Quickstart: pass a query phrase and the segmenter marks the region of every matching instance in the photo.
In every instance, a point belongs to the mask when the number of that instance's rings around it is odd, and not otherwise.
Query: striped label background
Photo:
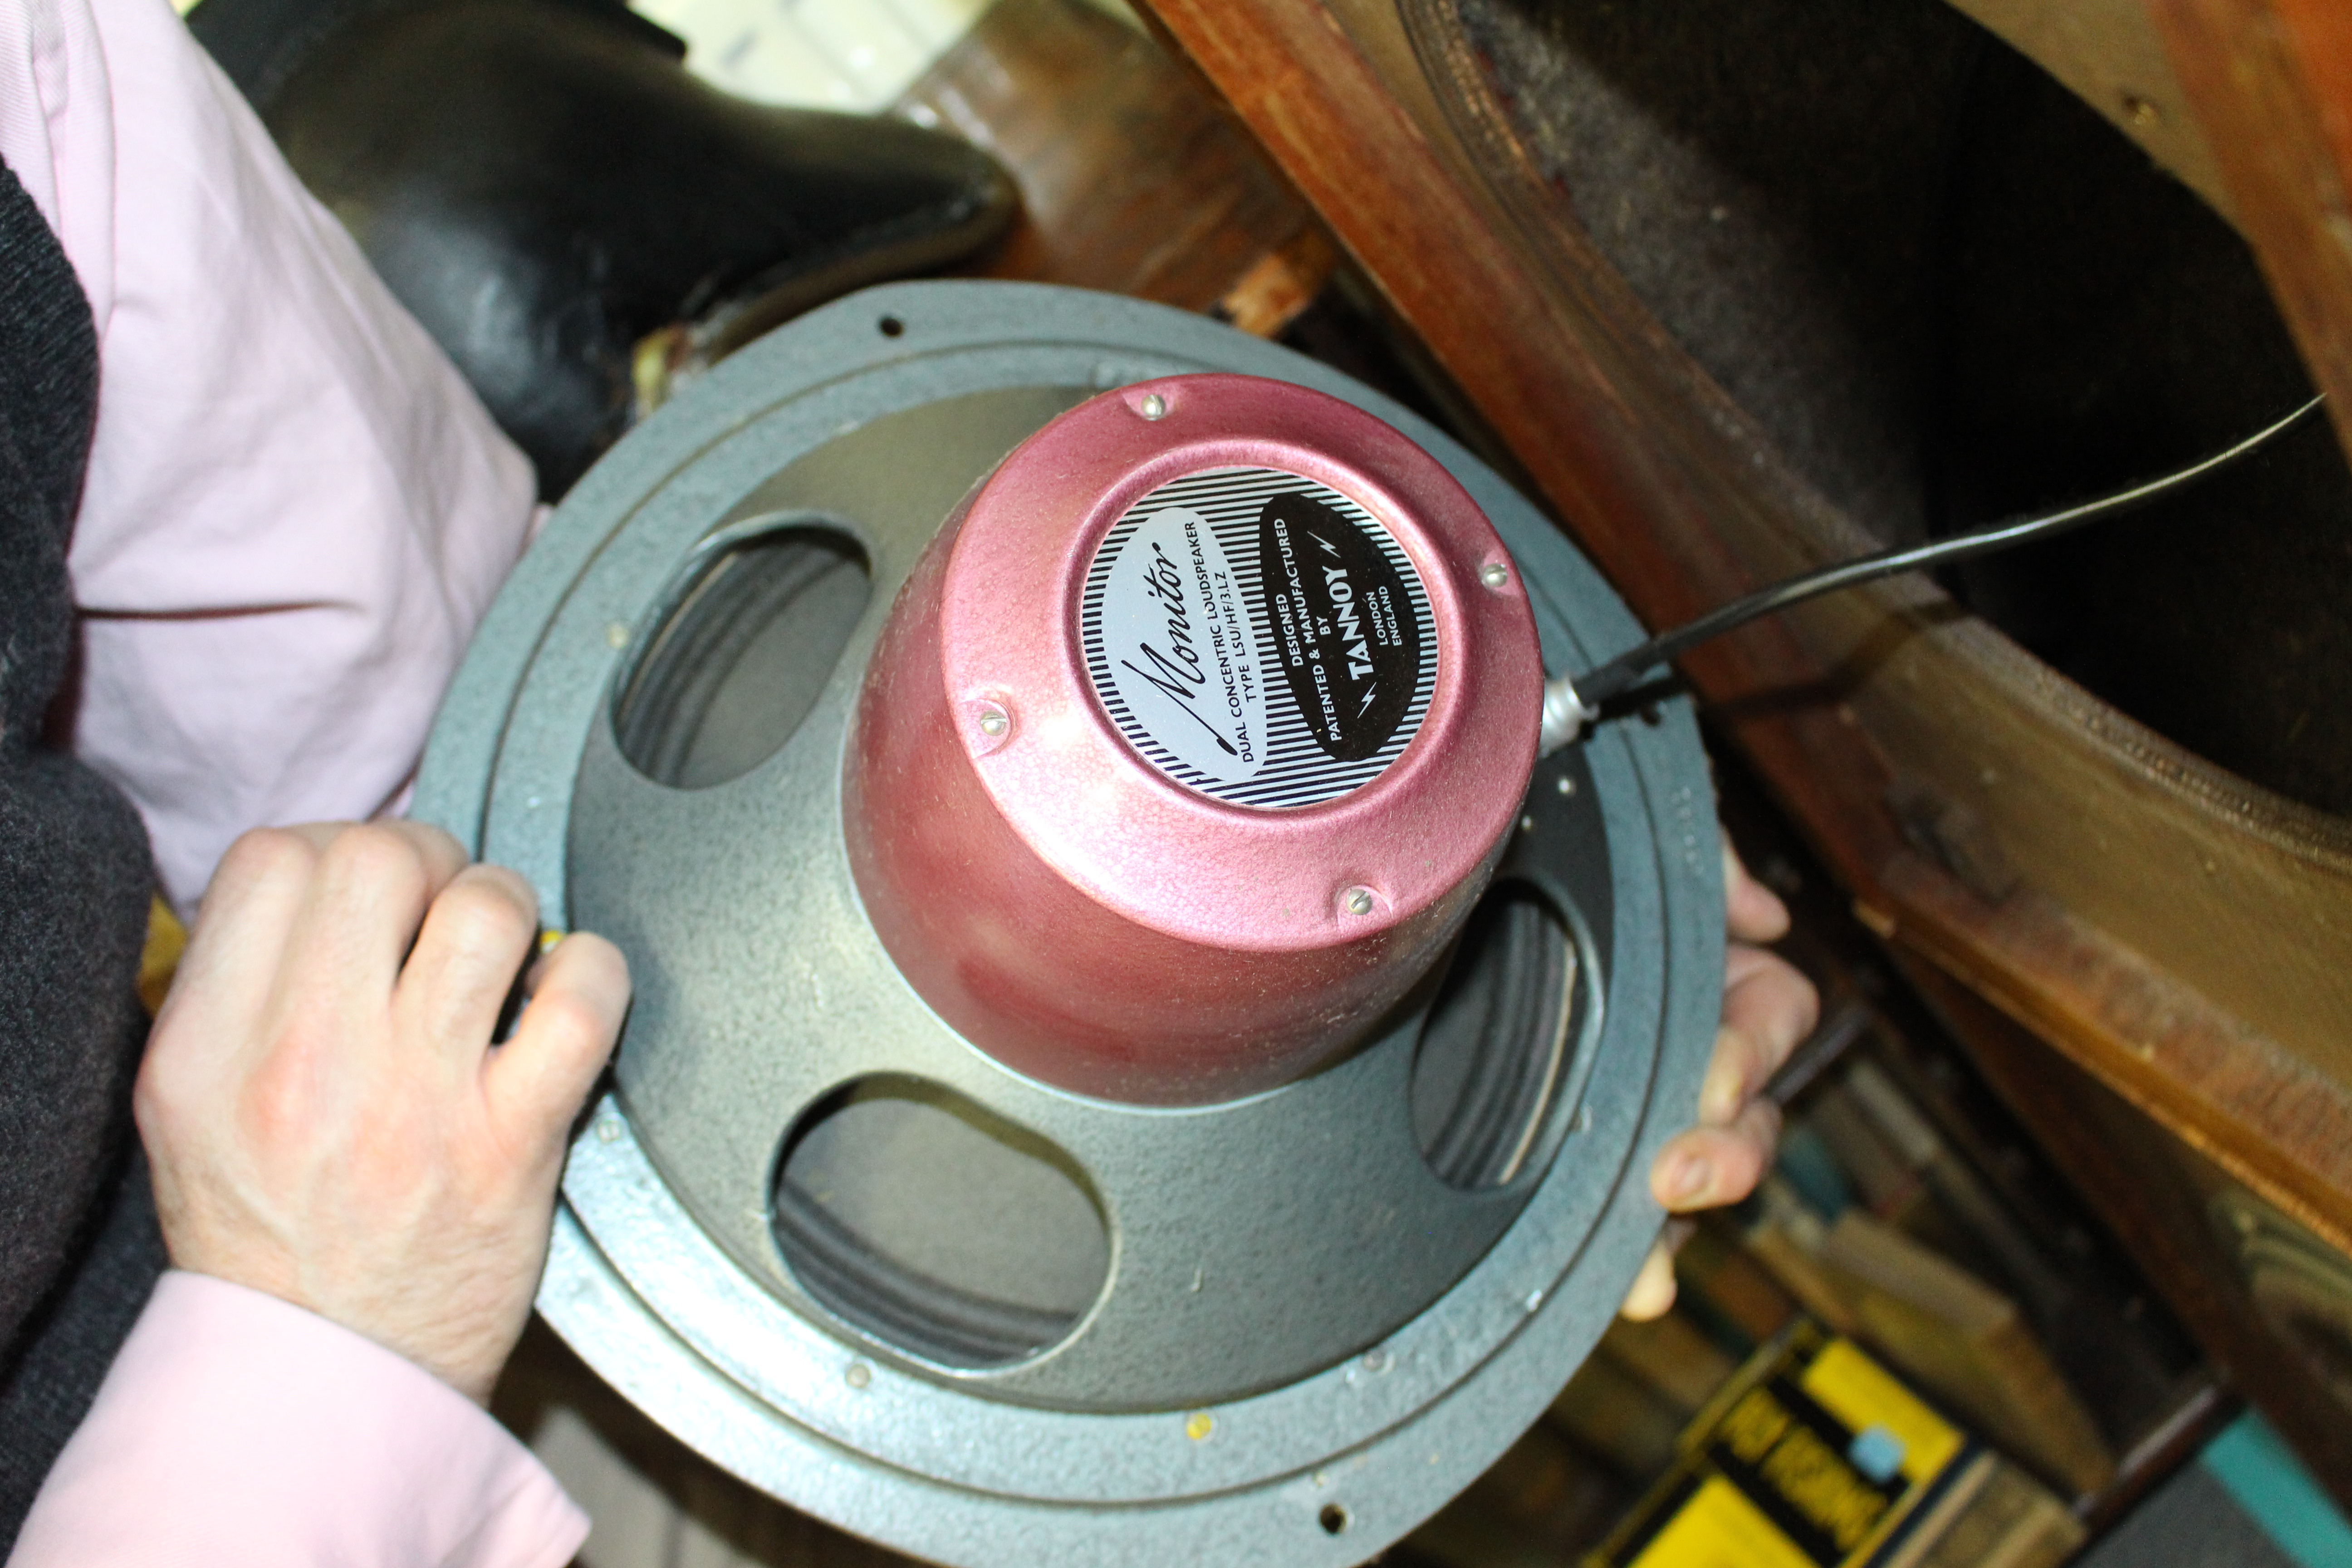
[[[1293,808],[1322,803],[1364,785],[1383,773],[1409,745],[1426,715],[1435,679],[1438,652],[1434,623],[1425,589],[1409,557],[1383,526],[1351,499],[1300,475],[1261,468],[1232,468],[1190,475],[1152,490],[1108,531],[1091,563],[1081,600],[1079,624],[1082,651],[1096,695],[1108,717],[1134,749],[1165,774],[1198,792],[1237,804],[1271,808]],[[1255,641],[1264,683],[1266,721],[1264,762],[1252,778],[1223,784],[1182,763],[1127,705],[1113,679],[1104,626],[1104,597],[1115,564],[1140,526],[1164,510],[1180,506],[1205,518],[1231,565]],[[1356,763],[1337,761],[1319,745],[1280,672],[1284,656],[1273,623],[1260,566],[1260,517],[1269,499],[1287,492],[1310,498],[1353,524],[1394,568],[1418,626],[1419,664],[1412,700],[1385,745]]]

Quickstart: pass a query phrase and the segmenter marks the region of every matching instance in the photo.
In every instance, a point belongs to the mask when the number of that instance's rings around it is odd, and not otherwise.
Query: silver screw
[[[1496,562],[1486,564],[1480,570],[1480,581],[1489,589],[1499,590],[1507,586],[1510,579],[1509,570],[1503,563]]]
[[[610,1142],[617,1141],[621,1133],[620,1125],[611,1118],[599,1119],[596,1124],[596,1135],[600,1142]]]
[[[1361,887],[1349,889],[1342,896],[1342,905],[1348,913],[1360,917],[1370,914],[1375,907],[1375,897],[1369,889]]]
[[[1139,401],[1139,411],[1143,418],[1149,421],[1155,421],[1163,417],[1169,410],[1164,397],[1156,393],[1147,393]]]
[[[845,1373],[845,1382],[854,1389],[865,1389],[871,1382],[871,1372],[867,1365],[861,1362],[852,1362]]]
[[[1388,1352],[1383,1349],[1376,1347],[1365,1352],[1362,1357],[1362,1365],[1366,1371],[1375,1373],[1386,1372],[1390,1363]]]
[[[1559,775],[1556,782],[1558,793],[1564,796],[1573,795],[1576,791],[1576,784],[1572,778],[1565,774]]]
[[[978,722],[982,733],[992,738],[1003,737],[1009,730],[1009,717],[1003,709],[992,705],[982,709]]]

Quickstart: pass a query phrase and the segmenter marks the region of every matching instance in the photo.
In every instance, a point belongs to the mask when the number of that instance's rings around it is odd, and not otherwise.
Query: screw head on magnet
[[[1507,564],[1499,562],[1489,562],[1481,568],[1479,574],[1481,583],[1490,590],[1501,590],[1510,583],[1510,571]]]
[[[1157,393],[1148,393],[1142,396],[1138,405],[1138,411],[1141,417],[1149,421],[1156,421],[1165,416],[1168,411],[1168,405],[1163,396]]]
[[[1347,889],[1340,897],[1341,907],[1349,914],[1360,917],[1371,914],[1377,907],[1377,899],[1370,889],[1359,886]]]
[[[974,694],[965,701],[966,742],[973,755],[988,755],[1009,744],[1015,726],[1013,705],[999,694]]]

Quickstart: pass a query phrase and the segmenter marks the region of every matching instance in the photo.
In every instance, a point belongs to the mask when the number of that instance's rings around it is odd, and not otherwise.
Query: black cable
[[[1597,705],[1631,689],[1645,674],[1692,647],[1755,619],[1827,593],[1902,573],[1936,566],[2003,550],[2056,534],[2151,502],[2252,454],[2318,409],[2325,398],[2318,396],[2258,432],[2189,466],[2111,494],[2049,513],[2005,521],[1926,545],[1891,549],[1808,573],[1744,596],[1565,681],[1567,700],[1589,720]],[[1547,701],[1548,726],[1556,701]]]

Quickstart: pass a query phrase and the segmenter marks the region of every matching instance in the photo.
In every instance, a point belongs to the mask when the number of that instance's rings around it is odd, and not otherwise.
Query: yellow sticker
[[[1627,1568],[1817,1568],[1811,1558],[1786,1539],[1767,1516],[1735,1486],[1718,1476],[1706,1479]]]
[[[1901,1444],[1900,1474],[1916,1484],[1937,1475],[1962,1447],[1964,1436],[1937,1415],[1893,1376],[1849,1342],[1834,1338],[1823,1346],[1799,1380],[1801,1389],[1852,1432],[1860,1435],[1880,1427]]]

